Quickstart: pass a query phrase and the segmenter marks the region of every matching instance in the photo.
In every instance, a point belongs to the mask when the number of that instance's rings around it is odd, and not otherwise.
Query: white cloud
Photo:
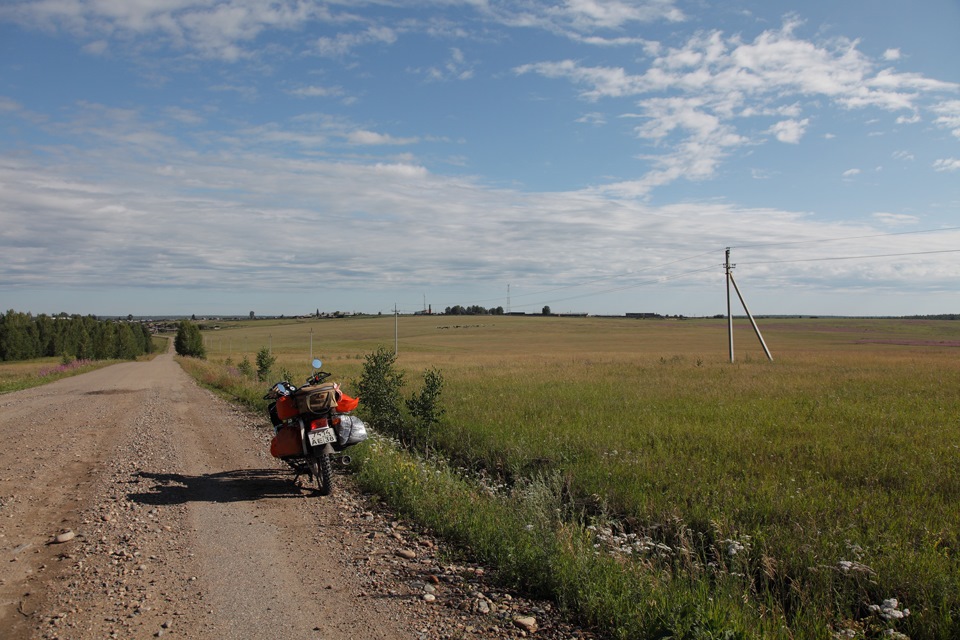
[[[461,49],[455,47],[450,49],[450,54],[446,62],[440,66],[434,66],[423,69],[411,69],[412,72],[424,75],[428,81],[436,81],[441,82],[455,80],[468,80],[472,78],[474,74],[473,66],[467,62]]]
[[[374,165],[374,171],[379,174],[386,175],[395,176],[403,178],[425,178],[429,176],[429,172],[422,166],[403,163],[378,163]]]
[[[937,159],[933,164],[934,170],[939,172],[960,170],[960,159],[954,158]]]
[[[900,150],[893,152],[892,157],[895,159],[905,161],[915,161],[915,156],[911,153],[904,150]]]
[[[83,52],[91,55],[98,56],[103,55],[108,50],[109,46],[107,40],[99,39],[81,47]]]
[[[768,132],[774,134],[777,139],[781,142],[793,144],[797,144],[803,136],[809,123],[809,119],[798,120],[785,120],[777,123],[770,128]]]
[[[581,31],[590,31],[600,28],[604,29],[619,28],[628,22],[649,22],[662,20],[679,21],[685,18],[680,10],[672,6],[672,2],[647,2],[641,3],[618,0],[567,0],[562,7],[548,9],[548,11],[562,15],[576,28]]]
[[[920,219],[916,216],[904,214],[899,214],[884,212],[876,212],[871,216],[880,223],[886,226],[900,226],[916,224],[920,222]]]
[[[565,0],[561,2],[548,2],[494,3],[482,2],[471,3],[490,18],[507,26],[518,28],[538,28],[547,30],[580,42],[602,46],[636,44],[638,39],[617,35],[598,35],[597,31],[617,34],[633,23],[680,22],[687,18],[672,0],[656,0],[645,2],[629,0]]]
[[[348,133],[347,138],[350,144],[359,145],[405,145],[414,144],[420,140],[416,137],[397,138],[388,134],[383,134],[366,130],[358,130]]]
[[[949,129],[954,136],[960,138],[960,100],[952,100],[942,102],[934,106],[933,110],[938,116],[935,121],[939,126]]]
[[[846,110],[870,107],[891,111],[909,110],[910,116],[900,116],[900,123],[916,122],[930,96],[960,90],[960,85],[887,69],[881,69],[858,49],[858,42],[841,38],[817,43],[796,36],[800,22],[789,17],[779,29],[766,30],[751,41],[717,31],[695,34],[679,47],[649,47],[646,53],[652,57],[649,66],[634,73],[621,66],[587,66],[573,59],[527,63],[513,68],[516,75],[536,74],[549,78],[570,80],[585,101],[639,97],[640,116],[649,120],[636,131],[644,138],[662,142],[668,134],[684,130],[688,135],[674,150],[655,160],[661,166],[641,180],[628,182],[631,186],[646,185],[639,193],[681,177],[700,179],[711,176],[731,147],[752,142],[737,130],[738,120],[777,114],[786,118],[765,129],[783,143],[797,144],[811,123],[805,112],[823,108],[823,100]],[[960,133],[960,101],[939,103],[937,123]],[[664,110],[666,104],[686,106]],[[665,94],[679,94],[670,98],[652,97]],[[700,160],[694,164],[693,152],[700,154]]]
[[[126,43],[135,38],[150,37],[176,50],[190,50],[209,58],[234,61],[251,55],[245,48],[267,29],[293,30],[312,20],[335,22],[344,19],[330,13],[327,4],[298,0],[276,0],[267,4],[256,0],[164,0],[112,1],[52,0],[45,2],[21,3],[0,7],[0,19],[17,23],[26,27],[45,31],[64,30],[82,38],[95,40],[88,46],[93,54],[106,48],[105,42],[113,38]]]
[[[883,59],[889,61],[895,61],[901,59],[901,53],[900,49],[892,48],[884,51]]]
[[[465,292],[488,286],[490,282],[513,282],[515,292],[558,285],[573,289],[562,296],[591,296],[598,288],[623,287],[700,268],[706,271],[671,282],[670,287],[690,300],[712,290],[721,300],[717,280],[724,247],[868,235],[890,225],[910,223],[908,217],[879,213],[874,226],[826,222],[800,213],[773,209],[748,209],[720,203],[682,203],[654,207],[637,200],[618,200],[598,191],[542,193],[493,188],[477,180],[436,176],[409,156],[367,163],[358,160],[278,156],[275,147],[258,148],[256,141],[269,134],[291,133],[279,128],[257,132],[248,127],[228,134],[211,153],[173,143],[144,156],[135,142],[116,135],[114,147],[66,146],[54,164],[40,165],[9,157],[0,160],[0,224],[5,230],[0,277],[7,287],[178,287],[213,300],[221,291],[237,291],[248,297],[265,290],[284,296],[302,295],[302,284],[289,274],[309,270],[326,274],[325,296],[342,308],[338,291],[388,292],[392,303],[398,290],[433,291],[444,288]],[[864,288],[879,277],[875,264],[842,261],[825,268],[821,262],[779,266],[747,265],[754,290],[801,292],[807,286],[823,289],[845,286]],[[908,271],[883,270],[889,286],[933,288],[952,285],[960,275],[954,256],[910,260],[927,271],[922,278]],[[780,261],[806,257],[809,247],[788,245],[737,251],[738,263]],[[909,237],[874,241],[871,253],[890,253],[929,249],[930,239]],[[713,136],[724,135],[722,123],[713,128],[687,113],[689,105],[665,105],[684,129],[695,124]],[[317,251],[318,240],[332,229],[343,242],[339,251]],[[859,244],[830,243],[821,250],[842,255],[865,251]],[[660,265],[702,252],[710,252],[693,262],[663,269]],[[136,112],[112,116],[126,121],[125,129],[139,129]],[[587,273],[603,284],[574,289]],[[318,128],[338,129],[346,124],[317,120]],[[938,238],[942,244],[956,246],[958,233]],[[596,298],[587,298],[584,306],[596,310]],[[631,268],[643,277],[625,276]],[[537,308],[553,301],[539,298]]]
[[[287,91],[288,94],[298,97],[340,97],[345,94],[345,90],[339,86],[320,86],[312,85],[310,86],[304,86],[293,89]]]
[[[851,178],[857,175],[861,174],[861,170],[857,168],[852,168],[847,170],[842,173],[842,177],[847,178]]]
[[[316,40],[315,45],[316,49],[320,55],[331,57],[341,56],[347,54],[356,48],[372,44],[393,44],[398,38],[397,32],[392,28],[380,26],[372,26],[359,33],[342,33],[333,38],[327,37],[322,37]]]
[[[589,124],[597,126],[605,125],[607,121],[605,115],[600,112],[590,112],[584,114],[575,120],[578,123],[585,124]]]

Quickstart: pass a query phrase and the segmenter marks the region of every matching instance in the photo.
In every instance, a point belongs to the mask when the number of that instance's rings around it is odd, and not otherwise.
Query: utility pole
[[[733,277],[732,269],[735,265],[730,265],[730,249],[728,246],[726,253],[725,267],[727,283],[728,334],[729,336],[729,345],[730,363],[734,362],[733,332],[732,325],[732,318],[730,298],[730,284],[732,284],[737,294],[742,306],[769,361],[773,361],[772,355],[767,347],[756,322],[751,314],[741,293]]]
[[[731,306],[730,285],[731,279],[730,248],[727,246],[725,253],[726,294],[727,304],[728,332],[729,356],[730,363],[734,363],[734,353],[733,330]]]
[[[395,309],[394,307],[395,317],[395,356],[399,355],[398,354],[398,312],[397,305],[395,302]]]

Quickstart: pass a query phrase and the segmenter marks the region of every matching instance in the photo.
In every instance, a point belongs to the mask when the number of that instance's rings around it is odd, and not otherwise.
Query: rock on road
[[[0,602],[0,636],[10,640],[33,638],[149,638],[158,637],[247,639],[527,637],[558,638],[591,637],[560,622],[548,604],[527,601],[484,585],[482,567],[438,565],[435,542],[404,527],[351,489],[347,477],[335,475],[335,495],[321,499],[293,483],[291,471],[268,455],[269,432],[261,418],[245,413],[197,386],[168,353],[146,362],[123,363],[33,389],[0,395]],[[521,623],[538,620],[539,630]]]

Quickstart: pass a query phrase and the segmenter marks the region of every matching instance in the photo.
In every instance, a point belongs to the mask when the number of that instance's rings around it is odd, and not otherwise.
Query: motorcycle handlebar
[[[321,382],[333,374],[324,371],[320,371],[315,374],[307,379],[307,384],[315,384]]]

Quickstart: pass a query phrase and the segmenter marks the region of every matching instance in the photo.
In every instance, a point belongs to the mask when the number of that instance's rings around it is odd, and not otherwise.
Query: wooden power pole
[[[735,265],[731,265],[730,260],[730,248],[727,246],[725,254],[725,267],[727,286],[727,302],[729,353],[729,358],[731,363],[735,361],[734,352],[733,329],[731,306],[730,285],[732,285],[737,294],[742,306],[769,361],[773,361],[772,356],[764,340],[756,322],[751,314],[739,289],[733,277],[732,270]]]

